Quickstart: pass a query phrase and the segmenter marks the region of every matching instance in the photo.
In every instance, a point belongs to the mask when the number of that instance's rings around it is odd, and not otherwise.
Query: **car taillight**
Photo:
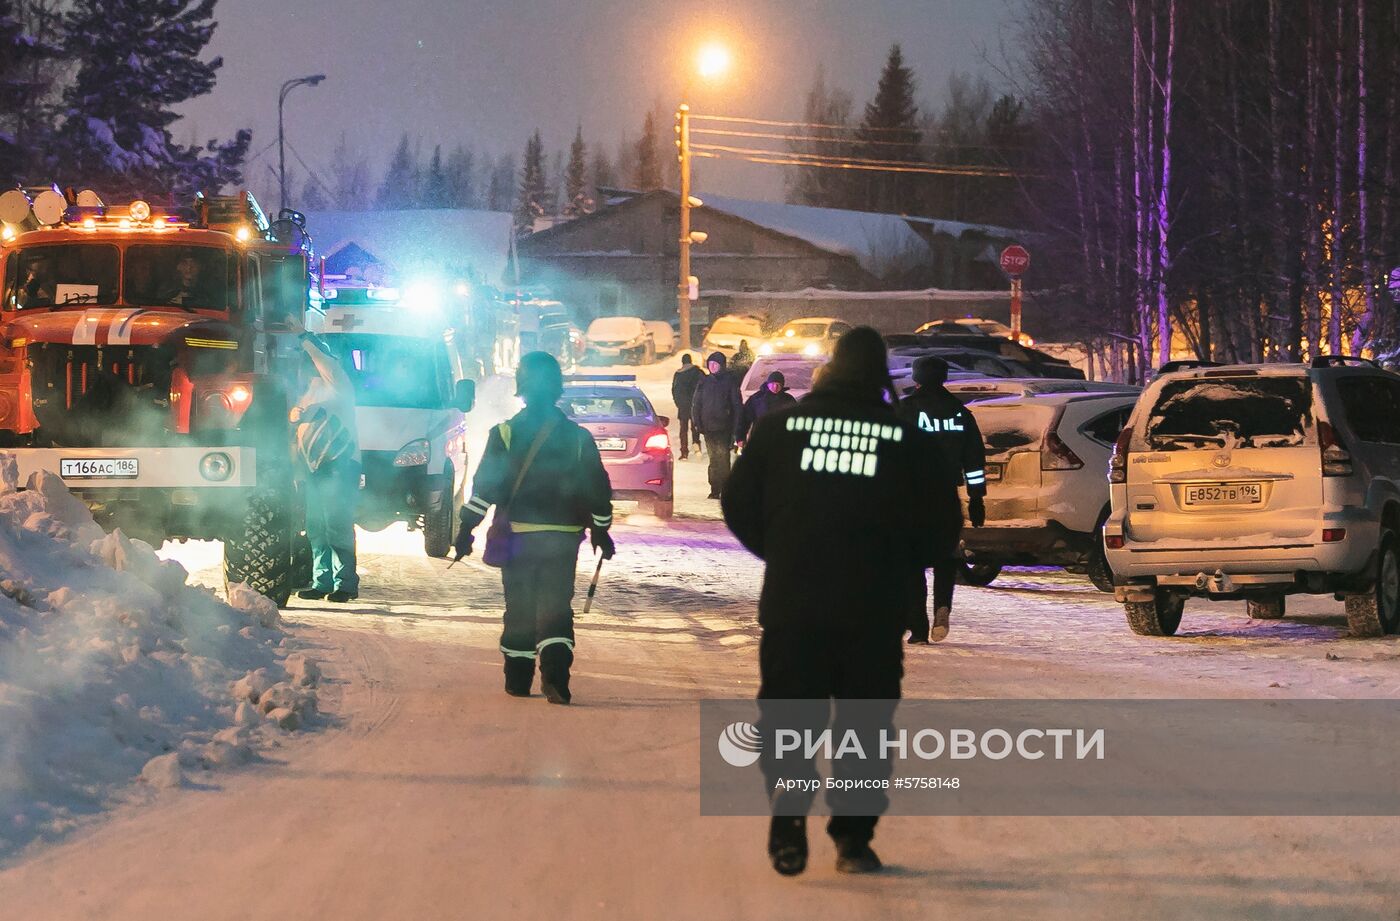
[[[1079,469],[1083,467],[1083,460],[1059,437],[1055,431],[1051,430],[1046,436],[1041,452],[1041,470],[1068,470]]]
[[[1105,535],[1105,545],[1107,549],[1122,549],[1125,545],[1125,538],[1121,535]]]
[[[1327,421],[1318,420],[1318,437],[1321,454],[1323,477],[1343,476],[1350,476],[1354,471],[1351,455],[1341,442],[1334,429]]]
[[[647,436],[643,444],[643,450],[647,452],[656,453],[669,453],[670,449],[669,436],[665,430],[656,430]]]
[[[1117,439],[1109,460],[1109,482],[1117,484],[1125,483],[1127,479],[1127,460],[1132,433],[1132,429],[1125,427]]]

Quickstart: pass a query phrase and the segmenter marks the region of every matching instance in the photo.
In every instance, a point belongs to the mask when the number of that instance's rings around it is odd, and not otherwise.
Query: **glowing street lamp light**
[[[697,73],[704,79],[708,80],[717,78],[728,71],[732,63],[730,52],[725,46],[717,44],[709,44],[702,47],[697,56]]]
[[[692,293],[698,294],[698,286],[692,288],[690,245],[704,242],[707,234],[691,231],[691,210],[702,203],[691,194],[690,108],[683,98],[676,112],[676,127],[680,180],[679,272],[677,298],[682,351],[692,348],[690,318]],[[701,78],[710,80],[720,77],[730,69],[732,61],[729,50],[721,44],[711,43],[700,48],[695,61],[696,71]],[[683,91],[683,97],[689,92]]]

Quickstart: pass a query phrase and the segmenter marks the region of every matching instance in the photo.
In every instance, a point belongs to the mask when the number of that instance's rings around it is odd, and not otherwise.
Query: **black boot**
[[[849,873],[873,873],[882,869],[882,863],[868,842],[855,839],[835,839],[837,854],[836,868],[838,872]]]
[[[573,658],[572,650],[568,644],[555,642],[544,645],[539,654],[541,692],[551,704],[567,705],[572,701],[569,687],[570,669]]]
[[[515,656],[506,656],[504,666],[505,690],[508,695],[518,697],[530,697],[534,675],[535,664],[533,659]]]
[[[780,816],[776,815],[771,818],[768,846],[769,857],[775,870],[780,874],[786,876],[794,876],[804,872],[808,857],[808,847],[805,816]]]

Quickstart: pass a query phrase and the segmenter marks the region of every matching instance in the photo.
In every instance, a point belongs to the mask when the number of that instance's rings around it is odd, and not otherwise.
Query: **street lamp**
[[[291,91],[301,85],[315,86],[325,79],[325,74],[317,74],[287,80],[282,86],[279,94],[278,111],[279,184],[280,209],[286,209],[288,205],[287,196],[285,162],[284,117],[283,118],[285,100]]]
[[[704,242],[706,234],[691,231],[691,209],[702,204],[700,199],[691,196],[690,108],[683,98],[688,94],[689,84],[688,80],[676,116],[676,126],[680,181],[679,271],[677,299],[682,351],[692,348],[690,319],[691,309],[691,245]],[[695,69],[701,78],[708,80],[720,77],[729,69],[731,63],[730,52],[720,44],[708,44],[700,49],[695,62]]]

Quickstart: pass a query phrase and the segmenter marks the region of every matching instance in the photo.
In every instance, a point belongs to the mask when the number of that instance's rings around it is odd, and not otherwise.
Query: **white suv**
[[[1051,565],[1086,574],[1104,592],[1113,592],[1113,581],[1104,558],[1101,529],[1109,510],[1108,486],[1104,474],[1111,451],[1137,399],[1137,391],[1102,393],[1025,393],[1021,395],[968,403],[986,444],[986,526],[963,529],[963,540],[971,561],[964,578],[972,584],[990,585],[1004,565]]]
[[[1144,392],[1116,447],[1110,468],[1112,513],[1104,529],[1107,554],[1131,629],[1142,635],[1171,635],[1178,629],[1186,597],[1245,598],[1252,618],[1283,617],[1286,593],[1334,594],[1344,600],[1351,633],[1371,637],[1400,628],[1400,565],[1396,542],[1400,527],[1400,377],[1363,360],[1325,356],[1305,365],[1170,366]]]

